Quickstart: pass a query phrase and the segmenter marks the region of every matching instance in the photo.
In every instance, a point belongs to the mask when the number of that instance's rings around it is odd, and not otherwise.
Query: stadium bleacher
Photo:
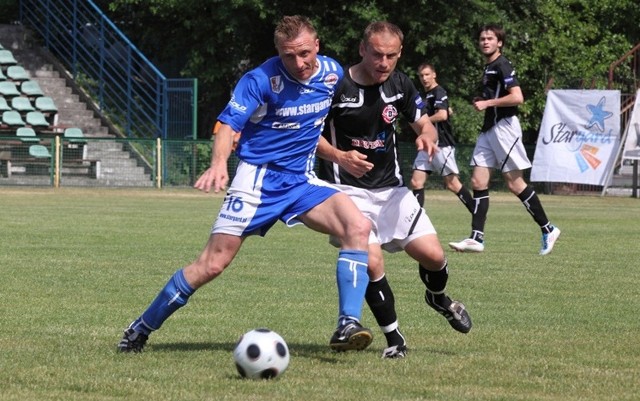
[[[5,49],[1,49],[3,50],[0,50],[0,65],[4,71],[5,70],[9,67],[9,66],[18,64],[17,60],[14,58],[13,53],[9,50]]]
[[[8,103],[6,99],[2,96],[0,96],[0,112],[8,111],[12,110],[12,108]]]
[[[74,127],[61,127],[56,125],[58,109],[53,99],[44,93],[37,81],[31,79],[31,74],[15,59],[10,51],[0,47],[0,136],[15,136],[15,142],[10,142],[0,150],[0,176],[11,177],[13,173],[32,174],[49,174],[52,167],[51,136],[62,136],[63,140],[61,151],[63,168],[75,168],[94,178],[98,178],[100,174],[100,161],[87,159],[87,141],[82,130]]]
[[[44,113],[55,113],[59,110],[58,109],[54,102],[52,98],[47,96],[42,96],[35,99],[35,108],[40,111]]]
[[[20,82],[29,80],[30,76],[26,70],[20,65],[11,65],[7,69],[6,77],[11,80],[15,82]]]
[[[30,98],[35,98],[40,96],[44,96],[44,93],[37,82],[32,80],[21,81],[23,82],[20,85],[20,92]]]
[[[2,113],[2,123],[7,126],[11,128],[24,127],[26,124],[19,112],[14,110],[10,110]]]
[[[16,111],[26,114],[28,112],[35,111],[35,107],[34,107],[29,99],[25,97],[19,96],[11,99],[11,108]]]
[[[35,129],[46,129],[51,127],[50,123],[49,123],[42,112],[38,111],[31,111],[26,114],[26,124],[31,127]]]
[[[36,134],[36,133],[32,128],[28,127],[21,127],[16,130],[16,135],[20,140],[20,141],[24,143],[29,142],[33,142],[37,143],[40,141]]]
[[[21,95],[21,93],[18,89],[15,83],[11,81],[3,81],[1,82],[0,83],[0,96],[2,96],[6,98],[10,98]]]

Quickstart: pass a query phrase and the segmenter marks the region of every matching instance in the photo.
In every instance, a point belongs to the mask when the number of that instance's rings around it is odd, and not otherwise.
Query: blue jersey
[[[241,160],[257,166],[266,164],[275,169],[297,174],[313,171],[317,143],[330,107],[335,88],[343,76],[343,70],[339,63],[329,57],[318,55],[319,70],[305,82],[300,82],[289,75],[279,57],[274,57],[244,75],[235,87],[230,101],[218,117],[220,121],[231,126],[236,131],[242,133],[235,153]]]

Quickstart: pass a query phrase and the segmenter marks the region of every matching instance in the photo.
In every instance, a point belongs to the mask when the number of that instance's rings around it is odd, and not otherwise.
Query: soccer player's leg
[[[387,345],[382,355],[383,358],[400,358],[406,356],[407,350],[406,340],[400,331],[395,306],[395,298],[386,276],[384,269],[384,261],[381,248],[378,244],[369,244],[369,257],[368,272],[370,280],[366,292],[365,298],[369,307],[386,339]]]
[[[412,176],[410,181],[410,185],[413,193],[421,207],[424,207],[425,197],[424,191],[426,182],[428,178],[428,171],[430,170],[429,155],[423,151],[419,151],[414,161]]]
[[[448,322],[452,328],[461,333],[467,333],[471,330],[472,324],[471,319],[465,307],[461,302],[453,300],[445,293],[449,275],[448,268],[448,264],[436,234],[434,233],[421,236],[413,240],[405,247],[405,251],[413,258],[419,262],[419,275],[426,288],[425,295],[425,302],[433,309],[444,317]]]
[[[186,267],[175,272],[145,311],[124,330],[123,337],[118,345],[118,350],[122,352],[141,352],[151,332],[158,330],[167,319],[176,311],[187,304],[188,300],[199,287],[212,280],[220,274],[233,258],[241,245],[242,239],[238,237],[224,234],[212,234],[207,245],[198,260]]]
[[[336,351],[361,350],[367,347],[372,341],[373,337],[370,330],[362,326],[360,322],[366,289],[369,279],[367,274],[368,252],[368,241],[371,228],[371,223],[360,211],[349,196],[325,185],[319,184],[310,186],[304,197],[291,208],[284,217],[289,225],[293,219],[298,219],[310,228],[320,232],[327,233],[336,238],[341,245],[336,266],[336,278],[339,300],[339,312],[337,328],[330,340],[330,347]]]

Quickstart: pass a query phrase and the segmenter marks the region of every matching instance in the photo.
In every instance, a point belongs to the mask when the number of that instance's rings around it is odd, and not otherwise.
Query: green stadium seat
[[[8,111],[12,110],[11,106],[7,103],[7,101],[4,97],[0,97],[0,112]]]
[[[42,90],[37,82],[32,80],[27,80],[29,81],[23,81],[21,85],[20,86],[20,92],[25,95],[31,97],[35,97],[44,96],[44,94]]]
[[[30,100],[26,97],[18,96],[11,99],[11,106],[14,110],[22,113],[26,113],[31,111],[35,111],[35,109],[32,104]]]
[[[1,81],[0,84],[0,95],[10,98],[16,96],[20,96],[20,92],[17,88],[15,84],[15,83],[8,81]]]
[[[35,99],[35,108],[40,111],[44,113],[53,113],[58,111],[58,109],[54,102],[52,98],[47,96],[42,96]]]
[[[2,120],[3,124],[5,124],[11,127],[18,127],[25,126],[26,124],[24,120],[22,118],[19,112],[12,110],[10,111],[6,111],[2,113]]]
[[[19,127],[16,132],[16,136],[23,142],[39,142],[39,138],[37,137],[36,133],[32,128],[28,127]]]
[[[86,142],[86,139],[84,135],[82,130],[79,128],[71,127],[73,128],[66,128],[64,131],[63,137],[70,140],[70,142]]]
[[[48,148],[46,146],[42,145],[31,145],[29,148],[29,152],[30,156],[37,158],[51,158],[51,155]]]
[[[25,81],[30,79],[30,77],[26,70],[21,66],[19,65],[12,65],[7,68],[6,77],[14,81]]]
[[[4,49],[0,50],[0,65],[5,66],[15,65],[19,63],[17,61],[14,57],[11,51],[9,50]]]
[[[43,113],[36,111],[31,111],[26,114],[26,124],[34,128],[48,128],[50,125]]]

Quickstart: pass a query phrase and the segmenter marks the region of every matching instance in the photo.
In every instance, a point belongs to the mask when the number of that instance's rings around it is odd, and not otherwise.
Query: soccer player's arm
[[[438,109],[433,115],[429,117],[431,122],[434,124],[438,122],[446,121],[448,118],[448,111],[444,109]]]
[[[351,175],[357,178],[361,177],[373,168],[373,163],[366,161],[367,156],[355,150],[345,151],[338,149],[332,145],[322,136],[320,137],[316,153],[321,158],[337,164]]]
[[[428,115],[425,113],[416,121],[409,124],[416,133],[418,135],[415,142],[418,150],[422,150],[428,153],[431,160],[437,149],[437,141],[438,139],[437,132]]]
[[[504,96],[498,98],[492,99],[488,99],[483,101],[484,105],[484,109],[491,107],[508,107],[519,106],[524,102],[524,98],[520,86],[513,86],[511,87],[506,87],[508,94]]]
[[[212,188],[216,193],[225,188],[229,180],[227,166],[227,162],[233,148],[233,138],[236,133],[229,125],[222,123],[216,132],[212,147],[213,147],[210,167],[200,176],[194,185],[195,188],[208,193]]]
[[[218,120],[217,120],[212,130],[212,137],[213,139],[217,135],[219,130],[222,125],[222,123]],[[236,148],[241,134],[240,132],[235,132],[233,138],[232,149],[234,152]]]

